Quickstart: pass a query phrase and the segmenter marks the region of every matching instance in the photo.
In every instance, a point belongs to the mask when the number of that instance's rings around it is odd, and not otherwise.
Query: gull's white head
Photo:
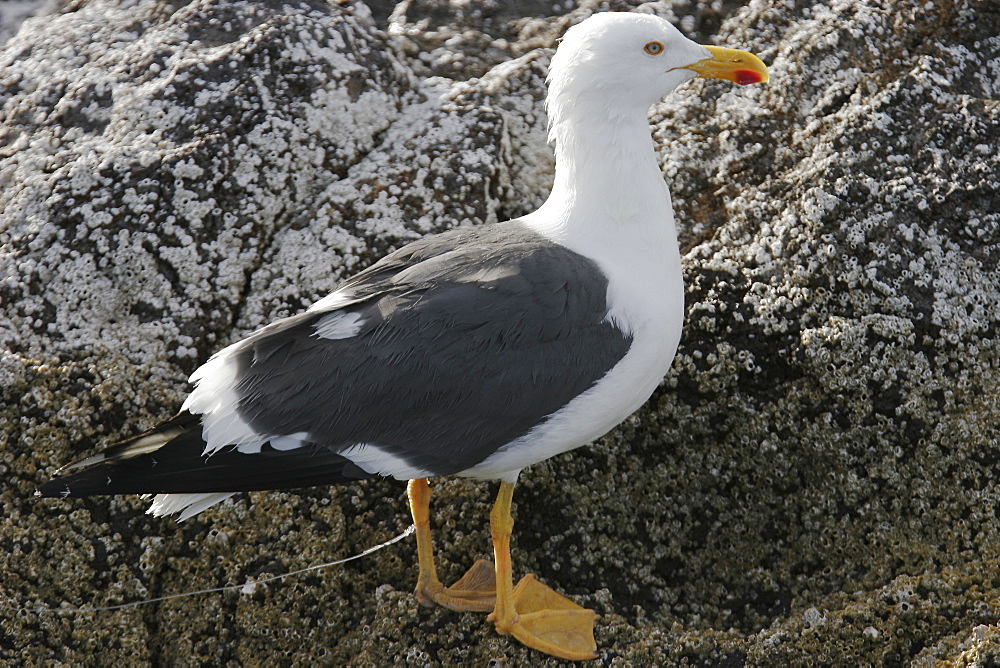
[[[741,84],[767,81],[767,68],[758,58],[746,52],[699,45],[684,36],[669,22],[659,17],[643,14],[610,12],[596,14],[569,29],[565,34],[550,64],[548,104],[551,116],[562,117],[586,110],[605,110],[613,117],[639,110],[644,115],[650,106],[683,83],[698,76],[727,79]]]

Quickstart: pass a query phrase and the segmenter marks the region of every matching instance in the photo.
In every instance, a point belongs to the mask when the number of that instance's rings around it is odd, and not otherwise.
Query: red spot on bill
[[[735,73],[735,83],[742,85],[747,85],[762,82],[762,76],[758,72],[747,70],[737,70]]]

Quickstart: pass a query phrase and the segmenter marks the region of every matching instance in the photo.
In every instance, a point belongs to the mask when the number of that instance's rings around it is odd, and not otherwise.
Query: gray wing
[[[607,320],[607,280],[592,261],[532,233],[517,222],[459,230],[409,244],[344,284],[340,291],[351,299],[338,309],[312,311],[280,321],[245,340],[232,354],[239,416],[260,434],[307,434],[301,440],[330,453],[345,453],[358,444],[372,445],[415,468],[442,476],[471,468],[504,445],[526,433],[603,377],[627,352],[632,340]]]

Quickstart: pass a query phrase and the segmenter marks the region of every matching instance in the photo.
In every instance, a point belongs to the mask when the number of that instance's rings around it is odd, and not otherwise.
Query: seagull
[[[668,370],[680,340],[684,311],[681,263],[670,197],[657,162],[647,117],[650,106],[694,77],[720,78],[740,84],[767,82],[767,66],[749,52],[695,44],[664,19],[649,14],[598,12],[567,31],[551,61],[546,104],[557,166],[551,195],[537,211],[508,222],[461,228],[422,238],[384,257],[299,314],[278,320],[216,353],[190,377],[194,387],[178,414],[148,431],[62,469],[36,493],[47,498],[134,493],[153,496],[151,514],[190,517],[238,492],[339,484],[383,475],[406,481],[418,551],[417,601],[460,611],[486,611],[497,630],[536,650],[564,659],[595,659],[594,614],[526,574],[514,587],[510,550],[512,490],[522,469],[600,438],[647,401]],[[480,560],[454,585],[444,586],[435,571],[430,523],[431,477],[454,476],[501,481],[489,519],[495,562]]]

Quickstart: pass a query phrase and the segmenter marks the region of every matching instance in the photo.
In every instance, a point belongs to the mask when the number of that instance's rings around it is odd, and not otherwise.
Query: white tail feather
[[[223,501],[233,495],[235,492],[223,492],[220,493],[156,494],[153,498],[153,502],[146,513],[159,517],[180,513],[179,522],[184,521],[212,506]],[[143,495],[143,498],[149,498],[150,495]]]

